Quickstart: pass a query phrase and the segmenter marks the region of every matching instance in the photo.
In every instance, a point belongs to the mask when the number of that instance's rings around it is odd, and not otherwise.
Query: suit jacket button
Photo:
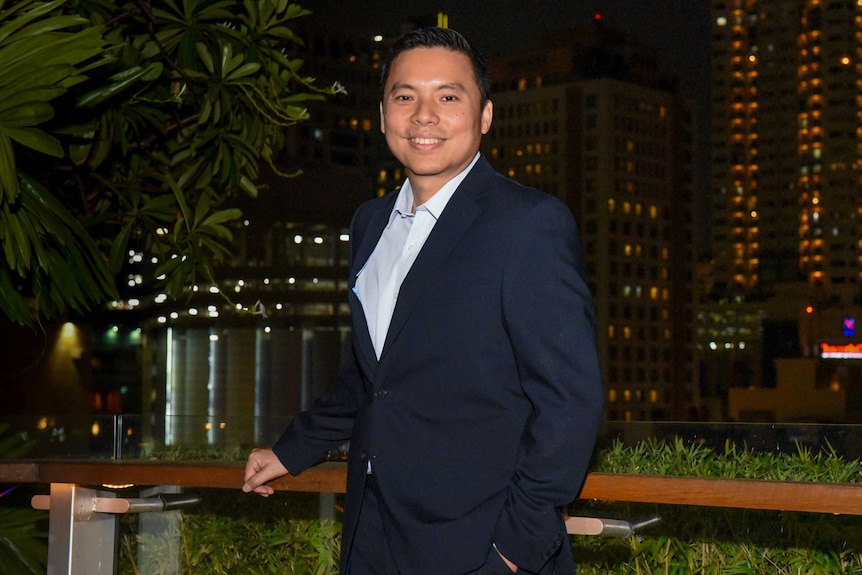
[[[376,399],[382,399],[386,396],[388,392],[384,389],[378,389],[374,394]]]

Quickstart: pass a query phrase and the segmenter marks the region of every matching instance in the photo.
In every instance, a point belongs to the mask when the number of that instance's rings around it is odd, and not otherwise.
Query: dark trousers
[[[388,545],[382,520],[377,490],[373,475],[369,475],[366,480],[358,521],[352,545],[348,557],[347,573],[351,575],[398,575],[398,571]]]
[[[348,554],[347,575],[400,575],[388,544],[381,516],[379,497],[373,474],[366,477],[366,484],[352,546]],[[491,547],[488,552],[487,562],[477,570],[471,571],[469,575],[511,575],[511,571],[505,564],[495,549]],[[401,566],[409,570],[410,566]]]

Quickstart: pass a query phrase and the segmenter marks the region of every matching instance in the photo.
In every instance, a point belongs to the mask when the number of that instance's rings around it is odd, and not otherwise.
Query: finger
[[[255,493],[264,497],[267,497],[274,494],[274,489],[266,485],[261,485],[254,489],[254,493]]]
[[[265,491],[268,486],[264,485],[270,479],[262,470],[261,472],[255,473],[246,478],[242,488],[243,492],[252,492],[250,491],[259,492],[263,489]],[[270,491],[273,488],[269,487]]]
[[[243,486],[243,491],[248,492],[253,491],[258,492],[259,488],[264,487],[272,493],[272,488],[264,485],[268,482],[282,475],[280,469],[272,464],[262,466],[258,469],[248,473]]]

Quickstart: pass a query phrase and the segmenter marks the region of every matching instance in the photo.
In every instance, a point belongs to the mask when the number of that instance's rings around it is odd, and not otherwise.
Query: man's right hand
[[[242,489],[245,492],[254,492],[264,497],[274,494],[274,489],[267,484],[270,481],[286,475],[288,471],[271,449],[254,449],[249,456],[245,467],[244,482]]]

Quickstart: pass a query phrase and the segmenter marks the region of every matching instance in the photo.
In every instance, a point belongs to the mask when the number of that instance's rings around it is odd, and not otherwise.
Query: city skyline
[[[475,3],[453,2],[449,0],[376,0],[371,3],[359,3],[346,0],[306,0],[300,4],[312,12],[311,17],[336,27],[347,27],[354,32],[385,33],[397,32],[402,24],[416,18],[430,16],[443,11],[448,17],[448,25],[474,41],[487,56],[513,51],[516,46],[536,40],[545,33],[569,27],[582,26],[599,15],[608,25],[634,34],[644,43],[656,49],[663,64],[680,78],[680,90],[689,97],[703,96],[708,85],[709,73],[710,29],[709,4],[703,0],[672,0],[660,3],[647,3],[630,0],[591,0],[576,2],[557,0],[537,4],[502,0],[487,0]],[[488,20],[490,15],[496,16],[490,27]]]
[[[448,26],[459,31],[476,44],[488,59],[537,44],[544,35],[568,29],[582,28],[599,17],[606,26],[620,30],[656,52],[660,68],[669,72],[677,79],[679,92],[688,99],[695,121],[693,175],[696,195],[700,197],[694,216],[699,221],[698,230],[709,230],[711,219],[711,203],[709,199],[709,140],[711,48],[711,25],[710,4],[705,0],[671,0],[657,4],[624,0],[548,1],[539,5],[508,0],[490,0],[474,3],[453,2],[449,0],[410,0],[402,2],[379,0],[369,3],[359,3],[346,0],[306,0],[301,4],[312,12],[309,18],[334,31],[371,36],[375,34],[397,35],[405,24],[415,20],[432,21],[439,12],[446,13]],[[708,253],[707,233],[695,237],[697,253]],[[488,15],[497,15],[489,27]]]
[[[587,256],[586,267],[596,299],[609,397],[618,409],[613,418],[664,419],[669,412],[686,413],[688,404],[709,404],[706,419],[727,419],[727,391],[762,386],[775,396],[779,373],[802,369],[783,360],[819,361],[817,352],[800,353],[801,337],[809,351],[822,341],[834,345],[852,336],[832,334],[846,314],[833,304],[837,320],[818,307],[819,316],[800,315],[801,287],[790,272],[769,308],[762,306],[766,292],[730,300],[719,289],[719,259],[694,266],[693,237],[702,229],[691,215],[710,191],[732,198],[723,204],[708,203],[715,211],[717,232],[733,242],[728,262],[765,278],[757,252],[771,240],[795,243],[795,217],[783,217],[773,209],[786,199],[787,186],[767,186],[775,177],[801,188],[807,184],[793,165],[788,172],[783,166],[797,161],[795,68],[792,49],[781,49],[783,68],[765,66],[748,74],[751,83],[739,84],[737,68],[771,60],[753,55],[796,43],[791,25],[776,26],[768,11],[740,13],[740,7],[716,2],[713,17],[716,59],[706,72],[717,96],[704,112],[689,113],[691,101],[668,80],[661,51],[638,31],[604,18],[599,26],[592,17],[572,26],[561,18],[549,42],[536,42],[504,55],[491,53],[495,124],[482,151],[503,174],[562,198],[577,216]],[[236,254],[215,286],[193,286],[202,293],[191,303],[168,304],[160,293],[143,310],[154,333],[175,329],[173,341],[197,341],[215,348],[252,340],[247,331],[233,338],[231,330],[262,330],[253,347],[299,329],[315,336],[334,358],[342,342],[345,248],[349,208],[365,195],[382,194],[404,180],[404,173],[379,146],[377,78],[382,51],[397,34],[397,22],[432,23],[436,12],[403,19],[407,6],[376,22],[385,41],[373,41],[363,21],[345,29],[338,20],[317,20],[301,32],[304,44],[296,51],[310,75],[327,82],[343,81],[348,93],[310,107],[310,120],[294,130],[282,157],[306,169],[304,177],[277,184],[284,205],[263,204],[260,218],[249,209],[248,222],[236,230]],[[734,161],[724,170],[736,175],[741,125],[749,129],[751,182],[698,184],[692,151],[698,130],[711,137],[717,152],[700,159]],[[810,368],[832,409],[851,374],[834,376],[835,360]],[[247,315],[225,307],[211,290],[221,286],[244,311],[260,304],[267,314]],[[322,372],[312,380],[294,373],[298,388],[310,389],[329,379]],[[765,413],[737,401],[733,419]],[[776,120],[768,95],[784,94],[783,114]],[[846,256],[839,270],[846,286],[855,284]],[[753,27],[749,45],[737,41],[742,22]],[[751,240],[750,252],[739,251],[733,233]],[[165,346],[161,351],[178,360],[185,348]],[[207,368],[218,380],[223,361],[214,359]],[[155,381],[155,389],[180,389],[167,379]],[[197,369],[188,384],[195,387],[205,370]],[[812,207],[812,223],[828,218]],[[785,226],[772,232],[766,225],[774,219]],[[736,231],[748,219],[761,223]],[[819,93],[811,96],[812,105],[822,105]],[[843,230],[843,218],[828,230]],[[457,27],[457,16],[450,14],[449,26]],[[809,171],[820,170],[818,156]],[[319,352],[303,344],[310,357]],[[351,15],[333,8],[341,19]],[[167,355],[155,363],[168,365]]]

